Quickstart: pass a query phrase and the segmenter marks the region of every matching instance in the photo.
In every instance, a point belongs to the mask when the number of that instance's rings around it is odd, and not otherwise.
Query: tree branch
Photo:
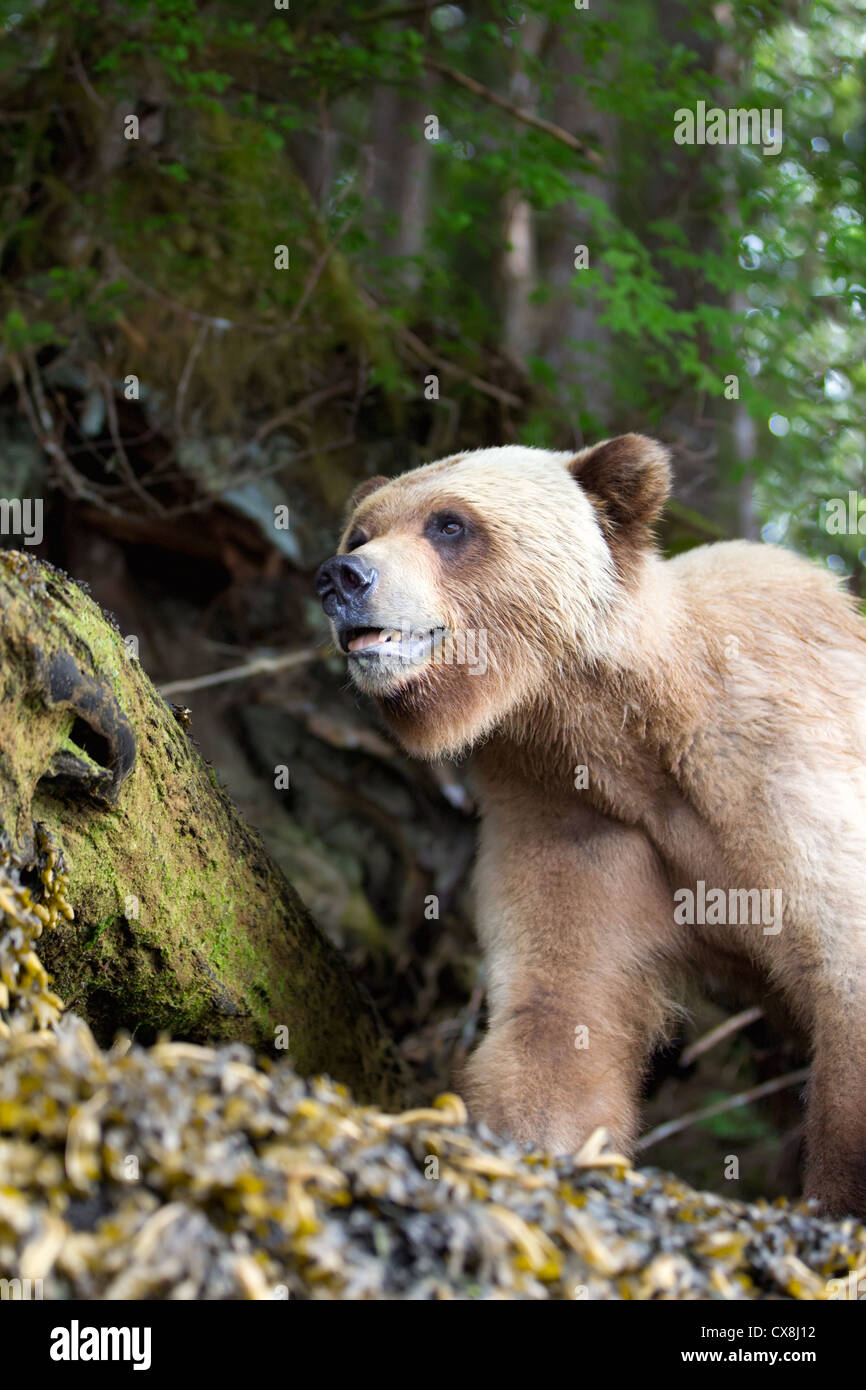
[[[698,1039],[683,1051],[679,1060],[679,1065],[684,1068],[690,1065],[706,1052],[731,1035],[741,1030],[764,1016],[764,1012],[759,1006],[753,1006],[728,1018]]]
[[[164,699],[177,694],[210,687],[266,673],[271,673],[309,663],[324,655],[313,648],[309,648],[273,656],[260,656],[242,665],[196,677],[184,678],[164,684],[157,688]]]
[[[489,103],[507,112],[520,122],[550,136],[575,152],[596,168],[601,169],[604,162],[601,154],[561,127],[540,117],[502,97],[473,78],[430,57],[424,59],[425,67],[445,77]]]
[[[635,1146],[637,1152],[642,1152],[677,1133],[713,1117],[748,1104],[789,1087],[802,1084],[808,1079],[810,1068],[804,1068],[783,1075],[734,1096],[655,1127],[639,1138]]]

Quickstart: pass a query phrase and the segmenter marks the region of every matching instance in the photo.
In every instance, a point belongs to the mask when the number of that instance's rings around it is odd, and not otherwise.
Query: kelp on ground
[[[284,1061],[258,1060],[241,1044],[210,1048],[167,1040],[145,1049],[124,1038],[102,1051],[83,1021],[61,1011],[33,947],[43,928],[68,909],[63,858],[42,831],[37,870],[25,882],[7,853],[0,872],[0,1279],[31,1282],[0,1287],[5,1294],[51,1298],[299,1299],[654,1299],[848,1298],[858,1285],[849,1273],[866,1265],[866,1230],[852,1220],[826,1221],[803,1204],[746,1204],[696,1192],[664,1173],[635,1169],[605,1147],[599,1131],[576,1157],[556,1158],[524,1151],[470,1125],[459,1097],[443,1095],[433,1107],[395,1115],[355,1104],[346,1089],[325,1079],[305,1083]]]

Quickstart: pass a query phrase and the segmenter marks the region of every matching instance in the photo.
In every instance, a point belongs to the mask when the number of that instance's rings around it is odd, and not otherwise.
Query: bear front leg
[[[588,972],[562,982],[562,987],[553,992],[545,980],[527,975],[505,1005],[493,1013],[487,1035],[466,1065],[462,1085],[472,1118],[486,1122],[494,1131],[554,1154],[575,1152],[598,1126],[606,1128],[618,1150],[629,1153],[638,1130],[638,1090],[647,1052],[633,1035],[632,1019],[637,981],[618,999],[606,981]],[[625,1021],[620,1025],[588,1003],[602,996]]]
[[[640,1085],[650,1052],[665,1027],[666,963],[672,958],[675,933],[672,896],[651,846],[640,832],[615,824],[587,808],[570,807],[558,816],[513,796],[485,817],[476,881],[478,928],[488,963],[489,1032],[465,1068],[462,1084],[472,1116],[520,1141],[556,1153],[576,1151],[598,1125],[608,1129],[616,1145],[627,1152],[637,1134]]]
[[[830,1216],[854,1215],[866,1220],[866,1031],[866,980],[859,969],[852,970],[837,997],[819,1003],[814,1039],[813,1059],[807,1092],[805,1195],[819,1199],[823,1211]],[[859,982],[859,989],[852,988],[855,980]]]

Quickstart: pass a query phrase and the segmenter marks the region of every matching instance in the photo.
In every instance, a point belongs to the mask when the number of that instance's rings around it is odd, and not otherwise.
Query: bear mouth
[[[357,627],[348,629],[340,633],[340,641],[344,650],[348,655],[392,642],[399,642],[402,635],[401,629],[391,628]]]
[[[340,647],[344,654],[366,666],[370,661],[395,662],[406,664],[416,664],[431,654],[437,637],[441,638],[446,629],[441,628],[410,628],[404,626],[374,627],[370,626],[345,628],[338,633]]]

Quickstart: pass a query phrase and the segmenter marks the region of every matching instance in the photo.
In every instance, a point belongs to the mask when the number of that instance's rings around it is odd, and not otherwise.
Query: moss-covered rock
[[[53,836],[68,865],[74,921],[64,917],[40,947],[59,994],[90,1022],[104,1043],[121,1027],[146,1038],[162,1031],[194,1040],[234,1040],[271,1050],[278,1035],[302,1076],[326,1070],[372,1100],[394,1098],[403,1081],[375,1011],[252,831],[243,824],[175,713],[156,692],[120,634],[82,589],[56,570],[16,551],[0,554],[0,824],[11,858],[21,866],[26,884],[39,860],[39,825]]]

